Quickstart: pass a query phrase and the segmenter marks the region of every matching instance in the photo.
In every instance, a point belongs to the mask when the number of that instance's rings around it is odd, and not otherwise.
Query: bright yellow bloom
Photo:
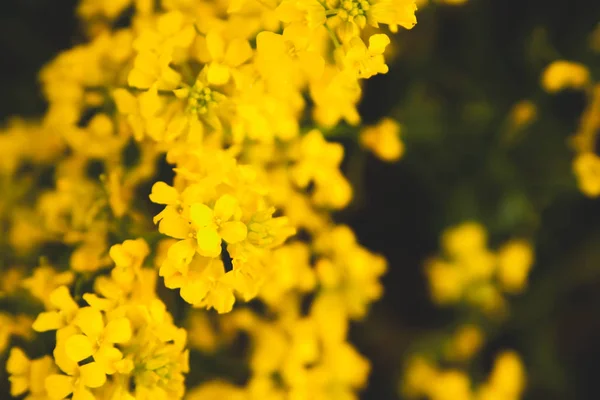
[[[384,56],[385,48],[389,45],[390,41],[388,36],[384,34],[376,34],[369,37],[369,44],[368,48],[362,40],[358,37],[352,38],[348,43],[343,62],[344,66],[359,78],[366,79],[378,74],[385,74],[390,70],[385,63]]]
[[[203,37],[198,38],[196,46],[199,60],[207,65],[207,79],[208,83],[217,86],[226,84],[230,79],[233,72],[252,57],[253,51],[248,41],[240,38],[234,38],[227,42],[223,34],[215,30],[211,30]]]
[[[547,66],[542,75],[542,86],[547,92],[552,93],[558,92],[564,89],[570,88],[575,89],[581,89],[588,83],[590,78],[588,69],[583,65],[578,63],[562,60],[558,60]]]
[[[215,257],[221,254],[221,241],[224,240],[228,243],[238,243],[246,238],[248,230],[245,224],[238,219],[241,217],[241,211],[236,198],[230,195],[224,195],[217,199],[213,210],[204,204],[196,203],[191,205],[190,210],[190,218],[193,225],[196,230],[196,237],[198,244],[197,250],[199,254],[208,257]]]

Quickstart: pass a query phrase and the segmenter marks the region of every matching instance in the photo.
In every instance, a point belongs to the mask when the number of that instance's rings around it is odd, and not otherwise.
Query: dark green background
[[[482,379],[490,369],[494,354],[505,348],[513,348],[523,356],[528,372],[527,399],[600,399],[598,381],[600,353],[600,202],[584,198],[576,188],[570,165],[572,157],[565,140],[576,129],[578,117],[585,106],[585,97],[576,91],[549,96],[539,88],[539,74],[548,63],[560,57],[588,63],[594,76],[599,79],[600,56],[587,50],[587,36],[600,20],[600,1],[475,0],[463,7],[433,6],[418,12],[419,23],[412,31],[399,33],[398,40],[401,55],[387,76],[377,76],[368,82],[360,109],[367,122],[374,122],[383,116],[393,115],[403,123],[407,152],[400,164],[386,165],[371,156],[360,156],[355,146],[349,144],[347,172],[360,192],[355,204],[338,218],[354,226],[363,244],[387,256],[391,266],[384,280],[386,297],[375,305],[367,321],[353,327],[352,338],[362,352],[370,358],[374,367],[369,387],[361,397],[367,399],[394,399],[402,361],[412,349],[429,344],[431,332],[448,331],[465,316],[461,311],[437,309],[429,300],[422,268],[423,259],[437,251],[439,234],[445,227],[473,218],[489,227],[492,248],[513,235],[533,239],[538,257],[532,273],[528,292],[511,300],[512,317],[499,327],[489,323],[490,339],[472,369],[475,376]],[[59,52],[81,41],[80,28],[74,17],[74,0],[4,0],[0,6],[0,119],[13,115],[40,116],[45,106],[37,82],[37,70]],[[511,144],[501,140],[509,107],[525,97],[539,105],[539,119]]]

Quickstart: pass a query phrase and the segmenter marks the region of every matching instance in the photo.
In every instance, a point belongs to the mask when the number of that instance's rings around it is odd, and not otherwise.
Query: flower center
[[[342,20],[351,22],[357,17],[361,16],[365,16],[370,7],[370,4],[368,0],[342,0],[338,14]]]
[[[194,114],[200,115],[204,115],[209,111],[210,107],[216,104],[217,100],[216,96],[217,92],[206,86],[195,84],[190,91],[188,98],[187,112]]]

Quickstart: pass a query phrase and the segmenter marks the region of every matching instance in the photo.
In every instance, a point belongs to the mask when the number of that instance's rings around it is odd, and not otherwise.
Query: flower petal
[[[237,243],[245,239],[247,235],[247,226],[243,222],[239,221],[231,221],[225,223],[221,225],[219,232],[223,239],[224,240],[229,243]]]
[[[200,255],[207,257],[218,257],[221,253],[221,238],[215,229],[207,228],[203,228],[197,231],[197,238],[198,248],[197,250]]]
[[[65,350],[69,358],[74,361],[77,362],[81,361],[93,355],[93,345],[91,341],[88,337],[84,335],[79,334],[69,337],[66,341],[65,346]]]

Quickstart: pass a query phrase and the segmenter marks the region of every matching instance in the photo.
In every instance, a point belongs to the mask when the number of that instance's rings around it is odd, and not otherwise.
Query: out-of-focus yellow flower
[[[510,112],[510,121],[513,128],[521,128],[525,127],[530,124],[536,119],[537,115],[537,109],[536,105],[532,102],[528,100],[523,100],[516,103],[512,108]]]
[[[478,326],[469,324],[462,326],[456,331],[448,344],[446,352],[449,359],[454,360],[463,361],[471,359],[479,350],[483,344],[484,336],[482,331]]]
[[[426,395],[429,391],[438,374],[437,368],[430,362],[426,359],[420,356],[415,356],[409,360],[405,367],[400,389],[403,394],[410,398],[418,398]]]
[[[442,304],[452,303],[458,301],[462,295],[464,287],[464,281],[459,269],[455,265],[439,260],[432,260],[426,264],[425,269],[429,282],[431,294],[435,302]]]
[[[53,305],[50,301],[52,292],[60,286],[69,285],[74,281],[74,275],[72,271],[58,272],[52,267],[47,265],[42,265],[34,270],[32,275],[21,282],[22,286],[29,291],[31,295],[43,303],[46,309],[50,309]]]
[[[525,387],[525,374],[524,367],[520,358],[514,351],[507,351],[498,355],[494,363],[493,369],[487,382],[483,385],[478,393],[477,400],[510,400],[520,398]]]
[[[360,135],[360,142],[362,146],[372,151],[378,157],[382,160],[388,162],[393,162],[399,160],[402,156],[404,152],[404,145],[400,138],[401,127],[397,122],[389,118],[383,118],[377,125],[365,128]]]
[[[313,130],[304,136],[299,144],[298,159],[291,172],[293,180],[301,188],[306,188],[311,182],[315,184],[313,199],[317,205],[326,206],[333,208],[341,208],[347,205],[351,199],[352,193],[351,187],[339,170],[339,166],[343,158],[343,147],[338,143],[330,143],[325,140],[321,132],[317,130]]]
[[[464,372],[456,370],[448,370],[438,374],[431,384],[429,391],[429,396],[431,400],[468,400],[473,399],[473,394],[471,390],[471,383],[468,376]]]
[[[558,60],[547,66],[542,75],[542,86],[548,93],[555,93],[567,88],[580,89],[589,83],[590,77],[589,71],[584,65],[574,62],[563,60]]]
[[[45,356],[38,359],[30,360],[24,352],[19,347],[12,347],[6,365],[6,369],[9,375],[10,389],[11,396],[17,397],[22,395],[28,393],[27,399],[47,398],[48,394],[45,389],[44,382],[47,377],[57,371],[51,356]]]
[[[576,157],[573,163],[573,168],[576,175],[580,190],[586,195],[590,197],[596,197],[600,195],[600,157],[599,157],[592,153],[587,152],[581,154]]]
[[[531,246],[527,241],[521,240],[512,240],[501,247],[498,252],[498,278],[505,291],[513,293],[522,291],[525,287],[528,275],[533,263],[533,258],[534,254]]]
[[[460,258],[481,250],[486,248],[487,242],[487,234],[483,226],[475,222],[468,222],[447,230],[442,236],[442,246],[447,253],[453,257]]]
[[[386,48],[389,44],[390,40],[388,36],[384,34],[374,34],[369,39],[369,44],[368,49],[364,42],[358,37],[352,38],[348,43],[343,62],[346,68],[353,73],[359,78],[366,79],[378,74],[385,74],[390,70],[385,63],[384,54]]]

